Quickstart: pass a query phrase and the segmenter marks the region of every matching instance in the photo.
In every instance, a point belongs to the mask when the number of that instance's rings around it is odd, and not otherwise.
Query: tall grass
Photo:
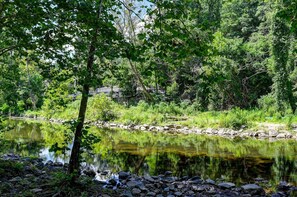
[[[239,129],[243,127],[250,127],[256,125],[260,122],[282,123],[290,129],[294,123],[297,123],[297,118],[295,115],[289,114],[282,116],[277,112],[273,114],[270,110],[262,110],[258,109],[248,110],[244,110],[239,108],[235,108],[227,111],[216,111],[200,112],[195,109],[195,106],[185,102],[178,104],[161,102],[157,104],[149,104],[141,100],[137,105],[128,107],[117,103],[113,101],[105,95],[101,94],[90,98],[86,116],[87,120],[95,121],[97,120],[110,121],[128,124],[146,124],[157,125],[174,124],[192,127],[199,127],[228,128]],[[67,120],[76,118],[78,114],[79,104],[79,99],[68,104],[66,108],[62,111],[59,110],[57,113],[51,114],[51,118],[63,119]],[[36,114],[43,116],[47,112],[41,111]]]

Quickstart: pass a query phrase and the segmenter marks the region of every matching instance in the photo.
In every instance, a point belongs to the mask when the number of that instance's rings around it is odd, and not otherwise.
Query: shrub
[[[98,94],[100,95],[96,95],[90,99],[90,102],[88,108],[87,114],[89,118],[87,119],[93,119],[107,121],[112,120],[116,117],[114,109],[115,105],[113,101],[108,97],[104,94]]]
[[[245,125],[246,126],[248,122],[247,116],[246,112],[238,108],[234,108],[229,112],[226,113],[226,115],[220,118],[219,125],[221,127],[237,129],[239,129],[243,126]]]

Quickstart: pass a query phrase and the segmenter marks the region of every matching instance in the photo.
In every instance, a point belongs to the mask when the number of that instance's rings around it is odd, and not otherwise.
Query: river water
[[[182,177],[185,176],[200,176],[205,179],[230,181],[239,184],[253,182],[255,178],[268,180],[268,184],[276,184],[282,181],[286,181],[296,185],[297,181],[297,142],[294,140],[281,140],[275,141],[251,139],[239,139],[241,138],[229,139],[220,137],[199,135],[167,135],[158,133],[90,128],[88,133],[101,139],[98,143],[90,136],[82,154],[83,162],[83,167],[91,168],[98,172],[97,179],[104,179],[111,175],[120,171],[127,171],[141,175],[147,174],[154,175],[164,174],[167,171],[172,171],[174,176]],[[69,159],[69,148],[71,148],[71,139],[72,133],[65,125],[53,124],[46,122],[36,122],[20,120],[9,120],[4,123],[7,130],[0,136],[0,154],[14,153],[23,156],[43,158],[45,162],[50,161],[67,163]]]

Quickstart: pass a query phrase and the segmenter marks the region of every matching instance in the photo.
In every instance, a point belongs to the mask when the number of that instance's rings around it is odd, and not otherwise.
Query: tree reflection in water
[[[101,141],[92,145],[92,150],[83,152],[84,165],[89,166],[100,171],[108,170],[112,172],[127,171],[141,175],[145,174],[156,175],[163,174],[167,171],[172,171],[174,176],[182,177],[185,176],[202,176],[202,178],[223,179],[237,183],[249,182],[253,179],[259,177],[270,180],[274,185],[280,181],[286,181],[297,184],[297,142],[293,140],[268,142],[268,140],[242,139],[229,139],[212,136],[190,135],[166,135],[158,133],[142,132],[134,132],[119,130],[113,130],[92,128],[90,132],[95,135],[100,137]],[[56,161],[68,162],[69,158],[69,151],[72,132],[62,125],[55,124],[20,121],[10,121],[10,125],[13,125],[9,131],[4,132],[1,144],[0,154],[9,153],[15,153],[24,156],[41,156],[46,159],[50,159]],[[59,150],[55,152],[49,152],[50,148],[55,144]]]

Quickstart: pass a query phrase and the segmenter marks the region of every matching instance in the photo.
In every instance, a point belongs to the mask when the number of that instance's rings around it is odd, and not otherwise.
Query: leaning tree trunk
[[[80,160],[80,150],[81,146],[82,134],[84,123],[86,112],[89,94],[90,84],[89,82],[92,76],[93,67],[94,63],[94,59],[96,48],[97,37],[99,29],[98,26],[95,30],[89,49],[87,64],[87,73],[85,77],[83,86],[82,95],[77,123],[73,145],[70,158],[68,172],[69,174],[73,174],[73,172],[76,178],[79,174]],[[100,2],[97,18],[99,20],[101,12],[102,6],[102,0]]]
[[[136,67],[131,60],[131,59],[128,58],[129,63],[134,75],[138,81],[142,88],[142,92],[146,100],[147,101],[149,102],[153,101],[153,98],[148,91],[139,73],[138,72]]]
[[[288,58],[289,48],[290,43],[289,42],[289,37],[290,31],[288,26],[284,20],[275,15],[273,19],[273,46],[272,50],[274,59],[274,67],[275,71],[274,82],[276,98],[277,110],[283,114],[285,112],[284,103],[288,100],[293,113],[296,109],[295,99],[292,92],[292,87],[287,69]]]

